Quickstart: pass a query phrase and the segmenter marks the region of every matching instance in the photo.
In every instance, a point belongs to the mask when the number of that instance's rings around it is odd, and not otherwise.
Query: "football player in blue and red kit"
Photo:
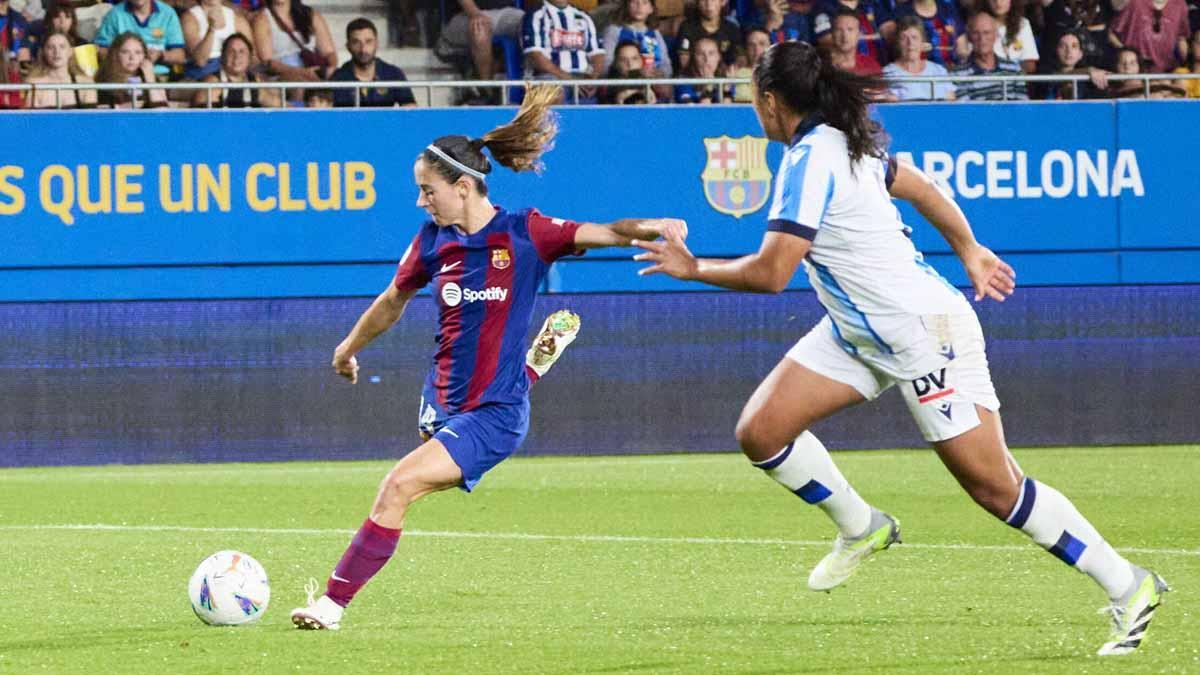
[[[531,87],[515,119],[478,139],[456,136],[441,137],[422,151],[414,165],[419,204],[432,218],[420,228],[401,260],[394,281],[378,296],[335,351],[332,365],[339,374],[356,381],[358,366],[354,355],[394,324],[417,291],[429,285],[439,309],[437,348],[424,386],[418,424],[425,442],[397,462],[383,479],[370,513],[327,581],[324,594],[316,599],[316,582],[309,582],[309,605],[291,612],[294,625],[308,629],[338,629],[345,608],[364,584],[382,568],[395,552],[408,506],[425,495],[456,486],[470,492],[484,474],[520,447],[529,426],[529,386],[561,352],[561,348],[578,328],[578,317],[561,312],[550,317],[526,359],[525,344],[539,287],[554,260],[592,248],[629,245],[632,239],[654,239],[667,233],[686,237],[686,224],[673,219],[630,219],[599,225],[548,217],[533,209],[507,210],[490,202],[485,176],[493,167],[483,151],[489,150],[492,160],[515,171],[537,170],[558,129],[551,106],[561,99],[561,89],[553,86]]]

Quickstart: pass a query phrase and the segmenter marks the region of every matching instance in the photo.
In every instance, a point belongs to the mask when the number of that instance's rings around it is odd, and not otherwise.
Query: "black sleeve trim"
[[[788,220],[782,219],[769,220],[767,226],[767,230],[771,231],[787,233],[810,241],[814,239],[817,233],[817,229]]]

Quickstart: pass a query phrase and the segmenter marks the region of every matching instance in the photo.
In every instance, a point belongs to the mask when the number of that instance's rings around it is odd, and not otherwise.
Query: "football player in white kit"
[[[978,319],[964,296],[921,259],[891,198],[907,200],[946,238],[966,269],[977,302],[985,296],[1001,301],[1016,288],[1013,269],[975,240],[968,222],[953,201],[919,170],[888,158],[881,128],[867,116],[872,92],[885,88],[881,81],[840,71],[806,43],[790,42],[774,45],[754,69],[754,107],[767,138],[788,145],[778,173],[767,229],[759,251],[733,260],[694,258],[679,235],[660,242],[634,242],[645,250],[634,258],[652,263],[641,274],[659,273],[737,290],[776,293],[784,290],[802,261],[827,315],[786,354],[745,405],[735,433],[745,455],[759,468],[808,503],[821,508],[839,528],[832,551],[813,569],[807,584],[814,590],[829,590],[844,582],[867,557],[899,540],[899,521],[865,502],[840,473],[824,446],[808,429],[815,422],[897,385],[921,432],[956,479],[981,507],[1027,535],[1067,564],[1092,577],[1108,594],[1114,631],[1099,655],[1129,654],[1141,644],[1153,613],[1168,588],[1160,577],[1123,559],[1060,491],[1023,474],[1006,446]]]

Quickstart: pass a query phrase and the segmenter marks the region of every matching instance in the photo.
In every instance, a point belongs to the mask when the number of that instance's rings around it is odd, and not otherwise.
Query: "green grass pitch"
[[[930,451],[879,451],[836,454],[839,465],[868,500],[901,518],[906,542],[870,560],[847,585],[829,594],[808,592],[804,580],[835,534],[825,518],[733,455],[512,459],[487,476],[473,495],[444,492],[415,505],[396,556],[350,608],[339,633],[293,631],[288,618],[309,575],[324,580],[366,511],[388,462],[15,469],[0,474],[0,672],[129,673],[298,672],[379,673],[765,673],[930,672],[1063,673],[1200,672],[1200,625],[1195,597],[1200,584],[1200,498],[1196,489],[1200,447],[1026,449],[1015,454],[1026,472],[1061,489],[1127,556],[1160,572],[1176,588],[1166,599],[1139,654],[1110,660],[1092,655],[1107,636],[1103,594],[1083,575],[1076,573],[970,503]],[[209,628],[192,617],[185,582],[202,557],[227,547],[257,556],[272,577],[272,599],[263,621],[246,628]]]

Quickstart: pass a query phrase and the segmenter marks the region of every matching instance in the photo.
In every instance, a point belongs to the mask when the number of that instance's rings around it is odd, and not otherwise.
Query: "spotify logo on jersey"
[[[445,305],[449,307],[455,307],[464,302],[469,303],[480,301],[498,301],[502,302],[507,299],[508,289],[496,286],[477,291],[472,289],[464,289],[454,282],[448,282],[442,286],[440,295]]]

